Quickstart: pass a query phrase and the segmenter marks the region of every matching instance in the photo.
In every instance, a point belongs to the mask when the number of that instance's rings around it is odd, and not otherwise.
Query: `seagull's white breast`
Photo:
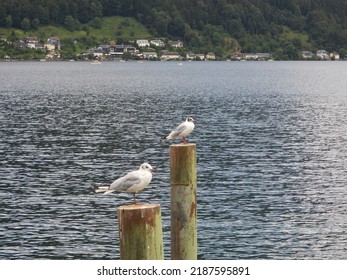
[[[195,126],[193,122],[188,122],[188,121],[184,123],[184,128],[180,134],[180,137],[185,137],[189,135],[193,130]]]

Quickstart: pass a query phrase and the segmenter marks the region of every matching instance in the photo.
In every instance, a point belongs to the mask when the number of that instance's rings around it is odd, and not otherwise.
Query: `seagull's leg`
[[[183,144],[184,144],[188,143],[186,142],[186,138],[184,137],[182,137]]]
[[[136,193],[132,194],[134,195],[134,203],[136,206]]]

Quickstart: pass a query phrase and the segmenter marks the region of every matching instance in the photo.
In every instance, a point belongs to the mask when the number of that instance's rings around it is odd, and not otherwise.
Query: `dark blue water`
[[[0,62],[0,259],[119,259],[118,232],[116,210],[117,206],[133,203],[131,194],[97,195],[91,190],[94,185],[107,184],[146,161],[158,169],[149,188],[138,194],[140,203],[161,203],[166,259],[170,256],[169,144],[159,139],[191,114],[196,120],[196,128],[188,140],[197,144],[198,178],[198,258],[203,259],[347,259],[347,64],[342,62],[186,62],[181,66],[176,63],[157,62],[139,63],[134,62],[93,64],[66,62],[52,63],[16,62],[10,63]]]

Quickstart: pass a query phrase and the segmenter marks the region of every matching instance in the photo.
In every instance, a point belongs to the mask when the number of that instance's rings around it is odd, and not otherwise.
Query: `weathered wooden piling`
[[[164,260],[164,255],[161,214],[160,204],[137,204],[135,205],[131,205],[121,206],[117,209],[119,229],[120,249],[120,255],[122,260]]]
[[[178,144],[170,146],[170,177],[171,199],[171,260],[197,260],[197,211],[196,188],[197,184],[196,161],[196,144]]]

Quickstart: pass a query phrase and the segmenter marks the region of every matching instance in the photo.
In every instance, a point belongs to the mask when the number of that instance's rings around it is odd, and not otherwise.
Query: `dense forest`
[[[223,55],[237,51],[250,52],[269,52],[285,59],[296,59],[300,51],[304,49],[312,51],[319,49],[325,49],[329,51],[338,51],[342,55],[346,55],[347,43],[347,0],[341,0],[53,0],[0,0],[0,27],[11,28],[19,28],[25,30],[35,29],[40,25],[55,25],[64,26],[72,30],[87,22],[93,22],[97,25],[100,18],[115,15],[134,18],[145,26],[153,36],[165,37],[171,39],[180,39],[193,50],[213,49],[217,54]]]

